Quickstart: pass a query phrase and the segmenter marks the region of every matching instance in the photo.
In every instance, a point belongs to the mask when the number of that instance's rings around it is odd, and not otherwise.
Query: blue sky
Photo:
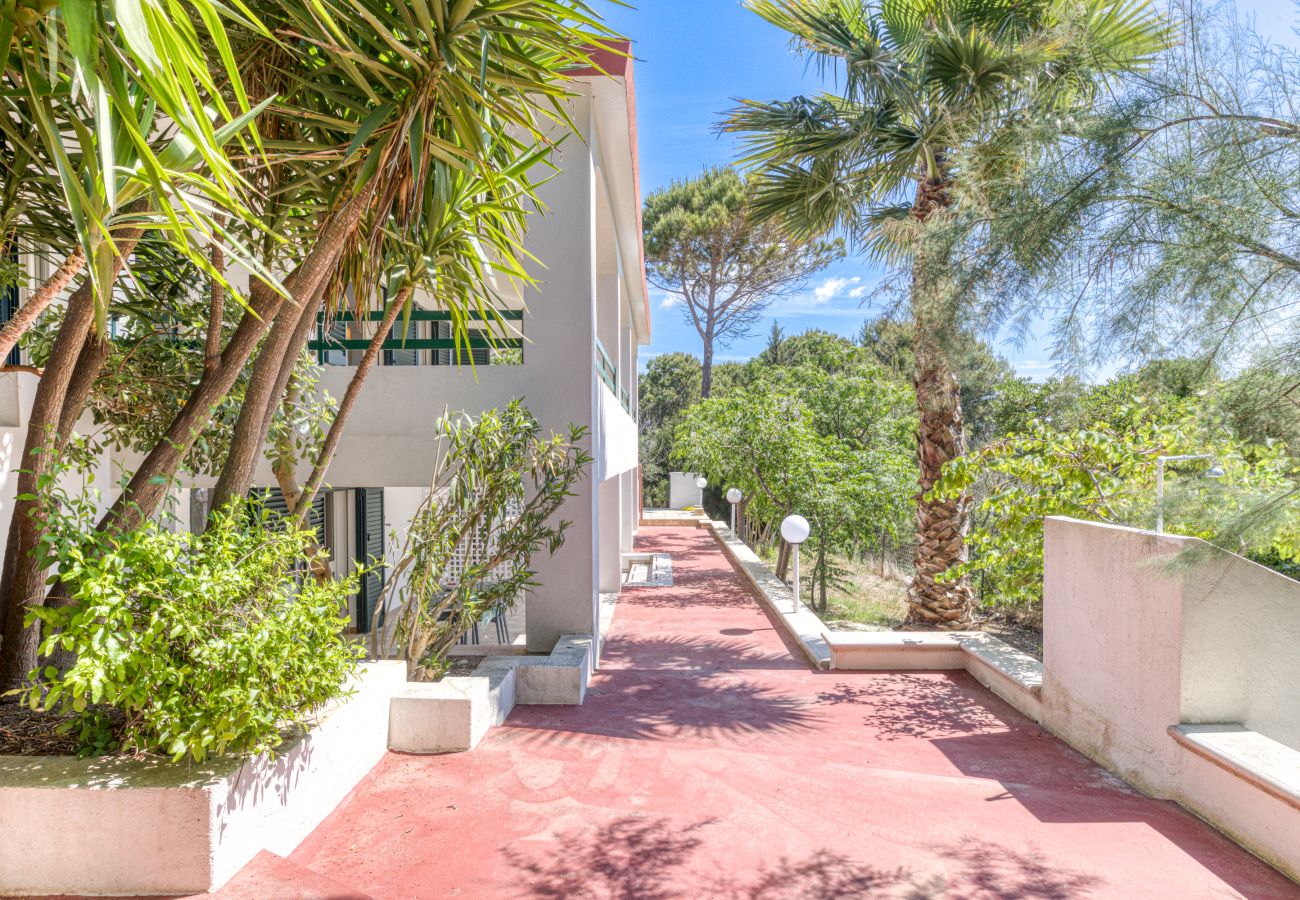
[[[781,33],[741,6],[739,0],[640,0],[640,8],[605,8],[614,27],[635,40],[636,70],[643,191],[648,192],[706,168],[734,161],[738,154],[734,140],[716,133],[715,124],[736,98],[781,99],[817,90],[819,80],[790,51]],[[885,274],[866,259],[848,257],[812,280],[804,292],[773,305],[750,337],[716,353],[719,360],[747,360],[762,349],[771,321],[776,320],[789,334],[815,327],[850,336],[880,310],[868,302]],[[642,351],[642,363],[656,354],[681,350],[699,355],[699,338],[662,292],[652,289],[653,343]],[[1254,17],[1260,31],[1294,46],[1300,44],[1293,30],[1300,20],[1294,0],[1237,0],[1243,17]],[[1054,368],[1041,333],[1018,345],[1000,336],[993,340],[1021,374],[1038,379],[1049,376]]]

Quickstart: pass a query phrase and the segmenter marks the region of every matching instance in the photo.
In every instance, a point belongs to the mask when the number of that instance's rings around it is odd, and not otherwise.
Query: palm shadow
[[[1066,900],[1084,895],[1099,883],[1094,877],[1047,863],[1031,854],[973,840],[936,851],[937,871],[917,874],[898,866],[878,866],[823,848],[801,859],[782,858],[741,871],[718,871],[716,851],[726,845],[728,824],[710,817],[684,823],[660,817],[623,816],[600,827],[564,832],[552,843],[525,850],[507,846],[502,853],[519,874],[525,896],[537,898],[590,898],[594,900],[682,900],[705,897],[720,900],[831,900],[880,897],[926,900],[960,897],[967,900]]]

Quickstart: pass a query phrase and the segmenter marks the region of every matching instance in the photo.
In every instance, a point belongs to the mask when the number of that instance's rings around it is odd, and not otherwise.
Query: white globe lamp
[[[727,490],[725,498],[731,505],[731,535],[733,539],[736,537],[736,506],[743,498],[742,492],[738,489],[734,487]]]
[[[793,598],[793,612],[798,613],[800,590],[799,555],[799,547],[810,535],[811,528],[806,518],[797,514],[786,517],[781,523],[780,532],[783,539],[792,546],[792,576]]]
[[[696,479],[695,484],[700,491],[700,495],[698,505],[702,510],[703,506],[703,491],[708,485],[707,478],[701,476]]]

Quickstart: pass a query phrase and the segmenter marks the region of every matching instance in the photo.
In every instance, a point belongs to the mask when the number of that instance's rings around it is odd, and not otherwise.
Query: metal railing
[[[619,401],[625,411],[634,418],[636,417],[628,390],[620,381],[619,370],[612,360],[598,337],[595,342],[595,368],[598,375],[611,392]]]
[[[443,310],[415,310],[399,317],[390,335],[382,342],[381,349],[387,352],[448,351],[471,352],[478,351],[523,350],[525,342],[515,325],[515,336],[501,336],[486,334],[487,329],[502,329],[505,323],[521,323],[525,315],[522,310],[505,309],[467,312],[463,317],[471,322],[483,323],[483,328],[467,337],[426,337],[409,334],[412,323],[450,323],[454,321],[453,313]],[[318,314],[316,336],[308,342],[308,348],[324,361],[324,355],[330,352],[367,350],[372,338],[344,336],[328,333],[337,325],[349,326],[359,321],[377,323],[384,319],[384,311],[374,310],[357,317],[353,312],[338,312],[328,318],[324,312]]]

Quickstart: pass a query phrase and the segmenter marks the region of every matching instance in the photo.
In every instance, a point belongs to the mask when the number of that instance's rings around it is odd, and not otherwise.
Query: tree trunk
[[[965,446],[959,385],[946,350],[956,328],[955,302],[946,260],[927,258],[923,235],[914,262],[911,305],[914,319],[915,388],[919,415],[917,450],[920,473],[916,512],[917,538],[914,575],[908,592],[908,624],[959,628],[967,623],[974,600],[968,578],[940,583],[937,577],[968,558],[965,542],[969,516],[970,497],[936,500],[926,497],[941,475],[943,465],[965,453]],[[912,214],[923,223],[949,203],[945,182],[932,179],[920,185]]]
[[[714,352],[714,340],[712,331],[710,327],[703,336],[702,349],[702,367],[701,398],[707,398],[711,395],[712,371]]]
[[[288,309],[291,319],[303,302],[315,302],[375,192],[372,184],[353,197],[338,215],[331,217],[314,248],[284,284],[300,306],[291,306],[281,297],[259,283],[254,285],[250,300],[251,310],[244,313],[223,353],[220,365],[205,372],[185,405],[172,422],[167,433],[141,464],[125,490],[99,524],[100,530],[133,528],[155,512],[190,448],[210,422],[213,409],[228,393],[272,322]]]
[[[0,331],[0,359],[7,357],[17,344],[19,340],[52,302],[85,267],[84,251],[79,245],[46,281],[43,285],[29,296]]]
[[[37,660],[38,628],[23,626],[27,611],[44,597],[44,574],[34,553],[44,529],[35,497],[56,453],[66,395],[84,346],[93,329],[96,303],[92,281],[87,277],[69,299],[68,307],[34,397],[16,489],[17,499],[13,506],[3,583],[0,589],[5,605],[3,641],[0,645],[0,693],[20,687]]]

